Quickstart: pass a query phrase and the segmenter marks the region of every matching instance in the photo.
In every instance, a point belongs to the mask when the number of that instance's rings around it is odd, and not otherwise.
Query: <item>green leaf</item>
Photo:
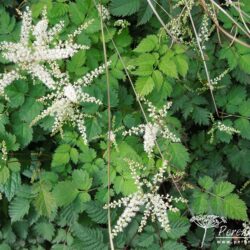
[[[5,194],[6,197],[8,201],[11,201],[20,186],[21,182],[20,173],[12,172],[10,178],[2,185],[0,185],[0,191]]]
[[[188,63],[186,55],[182,54],[179,54],[174,57],[178,72],[181,76],[185,77],[187,74],[189,66]]]
[[[24,94],[28,92],[28,84],[26,81],[22,80],[17,80],[6,88],[6,93],[10,101],[8,105],[13,108],[15,108],[21,106],[24,102],[25,99]]]
[[[250,54],[248,54],[240,56],[239,65],[242,70],[247,73],[250,74]]]
[[[8,168],[6,166],[2,166],[1,168],[0,166],[0,184],[5,184],[8,180],[10,176],[10,172]]]
[[[62,166],[63,165],[67,164],[70,160],[70,152],[71,148],[70,145],[66,144],[61,144],[56,150],[53,156],[52,163],[52,167]]]
[[[163,246],[163,249],[166,250],[170,250],[168,249],[175,250],[185,250],[187,249],[183,244],[175,242],[176,241],[166,241]]]
[[[147,248],[151,246],[153,244],[154,240],[154,235],[151,233],[143,233],[136,239],[137,241],[137,245],[141,247],[147,247]]]
[[[91,201],[84,204],[84,206],[85,210],[88,215],[92,220],[93,221],[99,224],[106,224],[107,222],[107,211],[103,209],[103,204],[97,201]]]
[[[53,225],[50,223],[46,222],[42,222],[37,224],[36,224],[34,228],[37,235],[38,235],[43,239],[49,241],[51,241],[55,233],[55,229]]]
[[[73,182],[76,187],[81,190],[85,190],[85,191],[89,190],[92,184],[92,178],[90,178],[88,173],[86,171],[82,170],[74,170],[72,176]]]
[[[12,222],[18,221],[23,219],[24,215],[26,215],[29,211],[30,205],[30,201],[26,199],[20,197],[16,197],[10,204],[9,209],[9,214]]]
[[[192,116],[196,124],[203,125],[208,125],[209,123],[210,112],[207,109],[196,106],[194,109]]]
[[[177,143],[170,143],[167,148],[169,151],[170,156],[171,154],[171,162],[175,167],[179,169],[184,170],[187,164],[188,161],[189,163],[189,155],[186,148],[181,144]]]
[[[158,70],[154,70],[156,71],[153,71],[152,77],[156,88],[158,89],[156,90],[160,90],[162,86],[164,80],[163,77],[162,73]]]
[[[135,85],[136,90],[139,95],[141,96],[145,96],[151,93],[154,87],[154,82],[152,78],[153,77],[139,77],[136,82]]]
[[[226,196],[232,192],[234,190],[235,186],[236,185],[230,184],[232,183],[225,181],[227,182],[220,181],[222,182],[220,182],[214,186],[214,193],[219,196],[222,197]]]
[[[70,152],[70,156],[71,160],[75,163],[73,164],[77,164],[79,156],[79,154],[76,148],[71,148]]]
[[[84,227],[78,224],[75,224],[73,230],[76,236],[78,237],[82,244],[82,249],[87,250],[94,250],[92,249],[99,250],[107,250],[107,247],[104,245],[103,240],[103,236],[102,231],[98,228],[90,228]]]
[[[140,53],[150,52],[154,50],[158,43],[158,39],[157,36],[153,35],[149,35],[145,38],[144,38],[134,50],[135,52]]]
[[[208,211],[209,203],[209,198],[208,194],[199,192],[200,191],[196,191],[193,193],[191,205],[194,213],[197,214],[203,214],[207,212]]]
[[[200,177],[198,181],[199,185],[204,188],[204,189],[209,190],[214,186],[214,182],[212,178],[208,176],[203,176],[205,177]]]
[[[29,125],[28,123],[20,122],[16,122],[18,123],[14,123],[13,128],[15,136],[16,134],[17,140],[21,145],[23,147],[28,145],[31,141],[33,137],[33,130]]]
[[[35,207],[37,211],[40,215],[43,215],[49,217],[51,216],[52,212],[54,212],[56,208],[56,203],[55,199],[49,189],[46,185],[43,184],[39,186],[39,192],[34,202]]]
[[[248,119],[242,118],[240,118],[235,121],[235,128],[240,131],[240,135],[244,138],[246,139],[250,139],[250,123]]]
[[[58,206],[64,206],[69,204],[75,199],[78,194],[78,192],[74,184],[70,181],[61,181],[63,182],[59,182],[55,187],[53,191],[53,194],[55,198],[56,202]]]
[[[170,77],[177,78],[178,78],[178,75],[177,66],[175,62],[172,58],[169,58],[169,55],[164,55],[166,56],[163,56],[161,60],[159,65],[159,69],[168,76]]]
[[[238,195],[234,194],[230,194],[224,198],[223,207],[224,212],[226,217],[228,217],[232,219],[241,220],[248,220],[247,212],[247,208],[245,203],[240,199]]]
[[[131,1],[123,0],[112,0],[111,4],[110,5],[110,10],[113,15],[118,16],[126,16],[131,15],[138,11],[140,6],[140,0],[129,0]]]
[[[190,224],[188,219],[184,217],[180,217],[180,216],[178,213],[168,212],[168,214],[170,225],[170,231],[166,235],[172,239],[179,239],[180,237],[185,235],[188,231],[190,227]]]

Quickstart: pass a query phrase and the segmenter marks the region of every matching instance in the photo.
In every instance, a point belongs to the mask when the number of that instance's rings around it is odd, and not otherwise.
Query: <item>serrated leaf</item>
[[[240,135],[244,138],[246,139],[250,139],[250,123],[248,119],[242,118],[240,118],[235,121],[235,128],[240,131]]]
[[[118,16],[126,16],[134,14],[135,12],[139,10],[140,6],[140,0],[129,0],[131,1],[123,0],[112,0],[110,7],[110,10],[113,15]]]
[[[179,54],[174,57],[178,72],[181,76],[185,77],[187,74],[189,66],[188,63],[186,55],[182,54]]]
[[[5,184],[8,180],[10,176],[10,172],[8,168],[6,166],[2,166],[1,168],[0,166],[0,184]]]
[[[167,55],[166,55],[164,56],[163,56],[161,60],[159,65],[159,69],[168,76],[170,77],[177,78],[178,78],[178,75],[177,66],[174,60]]]
[[[51,241],[55,233],[55,229],[53,225],[50,223],[45,222],[41,222],[41,223],[36,224],[34,228],[37,235],[38,235],[43,239],[49,241]]]
[[[59,206],[64,206],[69,204],[75,199],[78,194],[78,192],[74,184],[70,181],[62,181],[64,182],[59,182],[55,187],[52,193],[53,193],[54,196],[57,204]]]
[[[238,195],[234,194],[230,194],[224,198],[223,204],[223,208],[225,216],[232,219],[241,220],[248,220],[247,212],[247,208],[245,203],[240,199]]]
[[[176,241],[171,241],[169,240],[165,242],[163,246],[163,249],[166,250],[170,250],[168,249],[175,250],[185,250],[187,249],[183,244],[175,242]]]
[[[135,52],[140,53],[150,52],[154,50],[158,43],[158,39],[157,36],[153,35],[149,35],[145,38],[144,38],[134,50]]]
[[[22,122],[18,122],[13,125],[14,134],[16,135],[17,140],[21,145],[23,147],[28,145],[31,141],[33,137],[33,130],[29,125],[28,123]]]
[[[171,162],[176,168],[184,170],[186,166],[189,161],[189,155],[186,148],[181,144],[177,143],[170,143],[167,148],[169,151],[170,156],[171,154]]]
[[[192,116],[196,124],[203,125],[208,125],[209,123],[210,112],[207,109],[203,108],[197,106],[196,108],[195,106]]]
[[[79,154],[76,148],[71,148],[70,152],[70,156],[71,160],[75,163],[73,164],[77,164],[79,156]]]
[[[5,194],[6,197],[8,201],[11,201],[15,194],[21,183],[20,173],[13,172],[6,182],[2,185],[0,185],[0,191]]]
[[[152,78],[153,77],[139,77],[136,82],[135,84],[136,92],[141,96],[145,96],[151,93],[154,87],[154,82]]]
[[[209,190],[214,186],[214,182],[212,178],[208,176],[203,176],[205,177],[200,177],[198,181],[199,185],[204,188],[204,189]]]
[[[107,222],[107,211],[103,209],[103,204],[97,201],[91,201],[84,204],[84,206],[85,210],[88,215],[92,220],[93,221],[99,224],[106,224]]]
[[[98,250],[102,250],[107,249],[103,242],[103,236],[102,231],[98,228],[90,228],[84,227],[78,224],[75,224],[73,229],[75,234],[80,240],[82,243],[82,249],[87,250],[94,250],[92,249]]]
[[[219,196],[222,197],[223,197],[229,194],[234,190],[235,186],[236,185],[230,184],[232,183],[225,181],[227,182],[222,182],[224,181],[220,182],[214,186],[214,193]]]
[[[55,199],[52,194],[49,190],[50,189],[43,184],[41,186],[40,184],[39,192],[34,202],[35,207],[37,211],[40,215],[43,215],[49,217],[51,216],[52,212],[54,212],[56,208],[56,203]]]
[[[78,189],[87,191],[91,187],[92,183],[92,178],[90,178],[88,173],[86,171],[82,170],[74,170],[72,175],[72,179],[74,184]]]
[[[9,214],[12,222],[18,221],[22,219],[28,212],[30,207],[30,201],[28,199],[24,199],[20,197],[15,197],[10,204],[9,209]]]
[[[191,205],[194,213],[197,214],[203,214],[207,212],[208,211],[209,203],[209,198],[208,194],[197,191],[198,192],[194,192],[192,199],[192,201]]]

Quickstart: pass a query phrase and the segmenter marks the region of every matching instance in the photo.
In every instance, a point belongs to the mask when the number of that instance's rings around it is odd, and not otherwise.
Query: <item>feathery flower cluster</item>
[[[202,49],[206,49],[206,46],[203,44],[209,40],[209,37],[210,33],[208,28],[209,24],[209,20],[208,15],[205,14],[202,21],[199,34],[198,35],[198,40],[201,45],[202,43]]]
[[[218,76],[213,79],[211,79],[211,84],[214,86],[218,84],[218,82],[222,80],[222,78],[224,78],[227,74],[229,71],[229,69],[227,69]]]
[[[86,128],[84,124],[85,118],[91,116],[81,113],[81,103],[94,103],[98,105],[102,105],[102,102],[94,97],[91,96],[83,91],[82,87],[88,86],[93,80],[103,73],[105,69],[105,64],[87,74],[83,77],[72,83],[70,81],[68,73],[61,73],[55,64],[52,66],[53,70],[53,75],[58,78],[58,80],[55,85],[55,88],[52,94],[48,94],[48,95],[40,99],[41,102],[49,101],[49,106],[38,116],[31,122],[31,127],[39,121],[47,116],[53,116],[55,119],[52,129],[52,135],[59,131],[62,133],[62,129],[63,125],[69,121],[75,127],[77,127],[85,143],[87,144]],[[107,64],[110,65],[110,63]]]
[[[100,4],[98,4],[98,9],[99,13],[101,13],[103,21],[110,20],[111,17],[110,14],[109,10],[104,6]]]
[[[119,35],[122,31],[123,30],[128,27],[130,26],[130,24],[127,20],[123,19],[118,19],[120,20],[115,21],[114,26],[116,27],[120,27],[119,31],[118,32]]]
[[[167,163],[165,160],[162,165],[162,166],[159,170],[152,178],[152,183],[146,179],[142,178],[138,175],[136,170],[143,170],[145,166],[143,166],[138,163],[131,160],[127,160],[129,166],[131,171],[132,178],[133,178],[138,190],[133,194],[129,195],[128,197],[124,197],[105,206],[104,208],[107,209],[108,207],[113,208],[124,206],[125,208],[124,212],[122,213],[112,231],[112,236],[114,237],[118,235],[118,233],[123,231],[131,221],[141,209],[142,206],[144,209],[143,216],[139,227],[138,232],[142,232],[150,215],[153,222],[157,219],[164,230],[168,232],[170,228],[167,212],[168,211],[178,212],[178,208],[172,206],[171,203],[173,201],[186,203],[187,201],[182,198],[174,198],[169,195],[164,196],[157,193],[159,186],[164,180],[164,173],[167,167]]]
[[[213,143],[214,139],[214,133],[216,129],[217,129],[222,132],[224,132],[230,135],[236,134],[240,134],[240,131],[230,126],[228,126],[224,124],[220,121],[215,122],[214,118],[211,115],[211,119],[213,123],[213,124],[212,128],[208,131],[208,135],[211,135],[210,142],[211,143]]]
[[[73,38],[83,30],[87,28],[91,22],[91,21],[83,25],[72,34],[68,36],[67,41],[56,41],[55,36],[60,33],[64,26],[63,21],[50,28],[49,28],[46,10],[44,10],[40,21],[34,25],[32,23],[32,13],[28,7],[25,12],[21,14],[22,18],[22,22],[20,38],[19,42],[15,43],[5,41],[0,43],[0,49],[4,58],[9,61],[15,63],[16,69],[2,75],[0,79],[0,90],[2,94],[5,88],[15,80],[21,78],[23,71],[40,80],[49,88],[53,89],[55,83],[48,70],[43,64],[46,62],[52,62],[61,59],[65,59],[72,56],[81,49],[88,49],[88,47],[74,43]]]
[[[180,142],[180,140],[175,134],[171,132],[167,126],[165,124],[165,118],[167,114],[167,112],[170,108],[172,104],[173,103],[169,102],[160,109],[159,110],[150,102],[144,99],[142,99],[147,105],[148,106],[149,118],[152,120],[146,124],[141,124],[136,127],[132,127],[130,130],[123,132],[124,136],[128,135],[130,136],[134,134],[134,135],[138,135],[138,136],[143,134],[144,144],[144,149],[146,153],[150,156],[151,156],[154,147],[156,143],[157,136],[160,135],[165,139],[169,140],[173,142]]]
[[[1,149],[2,151],[2,160],[7,161],[8,157],[8,155],[6,143],[5,141],[2,141]]]

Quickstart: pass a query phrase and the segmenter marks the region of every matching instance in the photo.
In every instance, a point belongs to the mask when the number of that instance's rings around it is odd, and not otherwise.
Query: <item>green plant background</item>
[[[250,187],[247,183],[250,173],[250,101],[249,96],[250,50],[237,44],[229,46],[230,42],[226,39],[222,39],[222,45],[218,44],[216,31],[213,32],[207,45],[206,56],[210,74],[213,79],[229,68],[229,73],[219,82],[218,87],[214,92],[216,103],[220,112],[220,117],[216,116],[209,90],[199,91],[204,85],[206,78],[200,55],[193,47],[176,44],[172,45],[146,3],[139,0],[113,0],[103,2],[114,16],[106,23],[110,32],[105,32],[108,57],[112,62],[110,69],[111,103],[114,128],[124,127],[130,128],[144,122],[143,118],[128,80],[112,43],[113,39],[126,64],[129,68],[137,93],[146,97],[160,108],[169,99],[174,103],[166,119],[169,126],[181,139],[182,143],[168,143],[159,139],[160,146],[174,172],[182,171],[186,174],[177,184],[188,202],[193,214],[214,214],[227,217],[232,225],[248,220],[247,207],[249,205]],[[86,106],[86,112],[95,116],[87,121],[87,132],[90,146],[85,146],[79,134],[70,126],[64,126],[64,136],[50,136],[52,120],[48,118],[38,125],[32,128],[28,125],[43,109],[42,104],[35,101],[46,93],[44,86],[39,82],[34,85],[28,75],[26,80],[19,80],[10,85],[6,91],[9,101],[1,99],[0,108],[0,140],[6,142],[9,158],[7,164],[2,160],[0,168],[0,189],[2,196],[0,203],[0,249],[80,249],[101,250],[108,249],[107,211],[102,208],[107,200],[107,142],[105,138],[108,128],[106,82],[105,76],[99,78],[88,90],[103,101],[104,105],[98,109],[92,105]],[[68,71],[73,79],[81,77],[86,73],[104,62],[99,17],[93,1],[89,0],[66,1],[62,0],[32,0],[27,3],[31,7],[35,21],[46,5],[51,25],[63,19],[66,25],[61,36],[62,38],[84,22],[86,18],[94,18],[94,23],[76,39],[78,43],[89,45],[90,49],[86,51],[81,51],[68,60],[60,62],[61,68]],[[163,231],[154,223],[149,223],[142,234],[136,233],[141,215],[135,218],[128,228],[115,239],[115,249],[177,249],[198,249],[203,236],[203,230],[195,227],[189,223],[190,214],[186,207],[182,206],[177,214],[169,213],[170,223],[172,230],[168,233]],[[142,140],[137,137],[124,138],[118,132],[117,139],[118,151],[112,146],[111,159],[111,190],[112,198],[120,198],[136,191],[129,169],[123,159],[127,157],[148,165],[153,169],[159,164],[157,159],[149,159],[143,150]],[[20,29],[20,20],[14,8],[23,9],[25,5],[17,1],[3,0],[0,7],[0,41],[17,41]],[[211,144],[208,132],[213,126],[210,114],[214,115],[215,119],[239,130],[241,135],[229,135],[218,130],[214,131],[214,139]],[[230,249],[227,245],[217,245],[215,239],[215,230],[210,229],[207,234],[205,245],[208,249]],[[132,24],[121,31],[113,25],[115,20],[124,17]],[[171,181],[164,183],[164,191],[178,197],[179,195]],[[13,68],[0,56],[1,72]],[[112,210],[112,221],[114,224],[122,210]],[[222,16],[220,22],[229,29],[231,24],[228,19]],[[202,11],[197,9],[195,15],[195,21],[202,19]],[[169,8],[167,1],[159,1],[164,7]],[[250,13],[250,4],[244,1],[247,5],[245,11]]]

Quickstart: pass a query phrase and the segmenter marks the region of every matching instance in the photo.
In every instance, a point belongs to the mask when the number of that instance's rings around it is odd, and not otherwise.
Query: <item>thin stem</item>
[[[167,33],[172,39],[174,41],[175,41],[174,36],[173,38],[171,34],[166,27],[166,25],[159,15],[152,3],[151,0],[147,0],[148,3],[151,9],[161,24],[162,25],[164,29]]]
[[[193,19],[191,14],[191,10],[188,10],[189,16],[193,29],[196,39],[198,47],[200,52],[204,67],[207,78],[208,83],[208,87],[209,87],[212,99],[217,116],[219,117],[219,113],[218,110],[214,96],[213,92],[212,85],[209,72],[207,66],[205,59],[205,57],[202,49],[201,46],[197,32]],[[187,2],[185,0],[185,3],[188,9],[188,7]]]
[[[235,37],[233,36],[223,28],[220,26],[218,20],[208,11],[207,6],[204,0],[199,0],[200,4],[208,15],[219,30],[226,36],[230,39],[233,40],[238,43],[245,47],[250,48],[250,45],[247,43],[237,38],[233,38]]]
[[[234,18],[229,15],[224,9],[213,0],[210,0],[210,1],[212,4],[213,5],[218,8],[221,12],[229,18],[241,31],[250,38],[250,36],[248,32],[246,31],[245,30],[238,22],[234,20]]]
[[[96,9],[99,11],[100,19],[101,30],[103,49],[104,58],[106,73],[107,95],[108,105],[108,145],[107,150],[108,154],[107,159],[107,165],[108,185],[108,202],[107,200],[108,208],[108,224],[109,238],[111,250],[114,250],[114,246],[112,236],[111,216],[111,211],[109,205],[110,205],[111,195],[110,185],[111,185],[110,169],[111,155],[111,141],[110,137],[111,133],[111,120],[112,120],[111,116],[111,112],[110,93],[110,80],[108,66],[107,53],[104,30],[102,14],[102,8]]]
[[[204,228],[205,231],[204,232],[203,238],[201,244],[201,248],[203,248],[206,237],[207,232],[207,228]]]

